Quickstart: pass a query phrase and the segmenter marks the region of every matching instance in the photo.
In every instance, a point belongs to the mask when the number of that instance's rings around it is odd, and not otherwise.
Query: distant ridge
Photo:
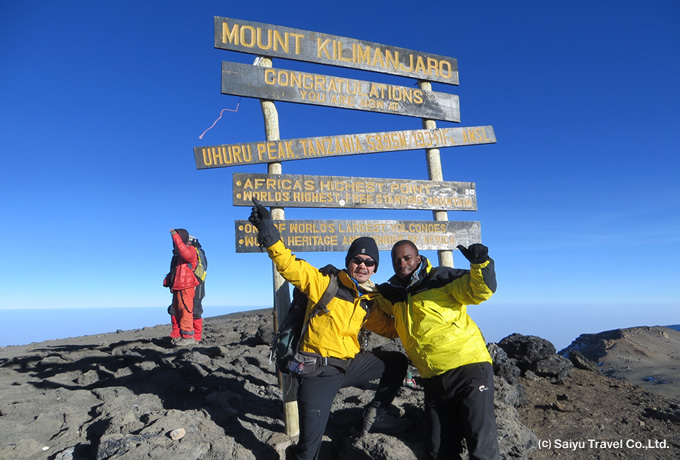
[[[606,331],[595,334],[582,334],[568,347],[559,353],[566,357],[570,351],[578,351],[588,359],[597,363],[602,373],[608,376],[623,380],[665,397],[680,400],[680,373],[677,364],[680,359],[680,325],[672,326],[644,326]]]

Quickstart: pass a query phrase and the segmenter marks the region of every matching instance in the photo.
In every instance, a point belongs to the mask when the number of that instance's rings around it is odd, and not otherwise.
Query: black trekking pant
[[[489,362],[471,364],[450,370],[438,376],[423,380],[425,395],[425,412],[427,425],[430,436],[429,454],[431,459],[460,459],[462,451],[462,439],[466,439],[470,460],[496,460],[500,458],[497,429],[494,410],[494,393],[493,370]]]
[[[396,395],[403,381],[407,368],[408,361],[405,355],[399,352],[381,351],[375,351],[357,354],[344,372],[337,367],[329,366],[322,366],[320,374],[310,377],[299,377],[299,381],[297,397],[300,426],[300,435],[296,450],[296,459],[301,460],[317,459],[333,401],[339,390],[344,387],[363,385],[373,380],[380,379],[374,398],[374,402],[379,402],[382,407],[388,407]]]

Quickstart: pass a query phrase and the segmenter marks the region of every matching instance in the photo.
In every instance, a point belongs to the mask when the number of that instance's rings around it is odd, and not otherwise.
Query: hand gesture
[[[461,252],[465,258],[473,264],[480,264],[485,262],[489,260],[488,251],[487,247],[479,243],[475,243],[466,248],[462,245],[458,245],[457,247]]]
[[[272,220],[271,214],[267,208],[262,205],[258,200],[254,199],[253,200],[254,205],[253,205],[251,214],[248,219],[249,221],[259,229],[260,229],[263,221],[266,220]]]
[[[280,234],[278,230],[274,225],[271,214],[258,200],[253,199],[254,206],[252,208],[251,214],[248,220],[258,229],[258,241],[262,247],[268,248],[279,240],[280,240]]]

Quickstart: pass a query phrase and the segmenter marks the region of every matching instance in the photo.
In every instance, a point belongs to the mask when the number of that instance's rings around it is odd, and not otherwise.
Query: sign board
[[[351,79],[277,68],[270,68],[224,61],[222,65],[222,78],[221,93],[226,94],[272,100],[401,115],[437,120],[460,122],[459,99],[456,95],[409,87]]]
[[[496,143],[496,139],[492,126],[476,126],[474,127],[459,127],[428,130],[424,129],[317,137],[235,144],[225,144],[216,146],[194,147],[196,169],[205,169],[316,158],[384,152],[488,144]]]
[[[420,250],[456,249],[459,244],[466,246],[481,241],[480,222],[444,221],[359,220],[283,220],[274,222],[280,232],[284,244],[294,252],[347,251],[354,240],[362,236],[368,236],[374,238],[380,250],[390,250],[397,241],[404,239],[412,240]],[[235,226],[236,253],[263,252],[257,242],[257,230],[248,220],[237,220]]]
[[[456,59],[439,55],[421,52],[338,36],[255,22],[221,17],[214,17],[215,48],[229,50],[258,55],[317,63],[403,76],[428,81],[457,85],[459,81],[457,63]]]
[[[258,199],[264,206],[287,207],[343,208],[350,209],[403,209],[476,211],[477,207],[474,183],[421,180],[303,175],[278,175],[233,173],[232,177],[233,181],[233,205],[238,206],[252,206],[252,198]]]

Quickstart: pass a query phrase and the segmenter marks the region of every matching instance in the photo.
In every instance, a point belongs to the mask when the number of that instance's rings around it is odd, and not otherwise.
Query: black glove
[[[485,262],[489,260],[488,251],[487,247],[479,243],[475,243],[466,248],[462,245],[458,245],[457,247],[461,252],[465,258],[473,264],[480,264]]]
[[[250,209],[252,209],[251,215],[249,216],[248,220],[259,229],[262,221],[265,220],[272,220],[271,214],[257,199],[252,199],[254,206]]]
[[[258,243],[262,246],[266,248],[271,246],[281,239],[278,229],[274,226],[271,214],[258,200],[253,199],[254,207],[253,205],[251,214],[248,220],[258,229]]]
[[[325,276],[330,276],[328,275],[333,274],[337,275],[337,274],[340,270],[331,264],[330,264],[318,269],[318,271]]]

